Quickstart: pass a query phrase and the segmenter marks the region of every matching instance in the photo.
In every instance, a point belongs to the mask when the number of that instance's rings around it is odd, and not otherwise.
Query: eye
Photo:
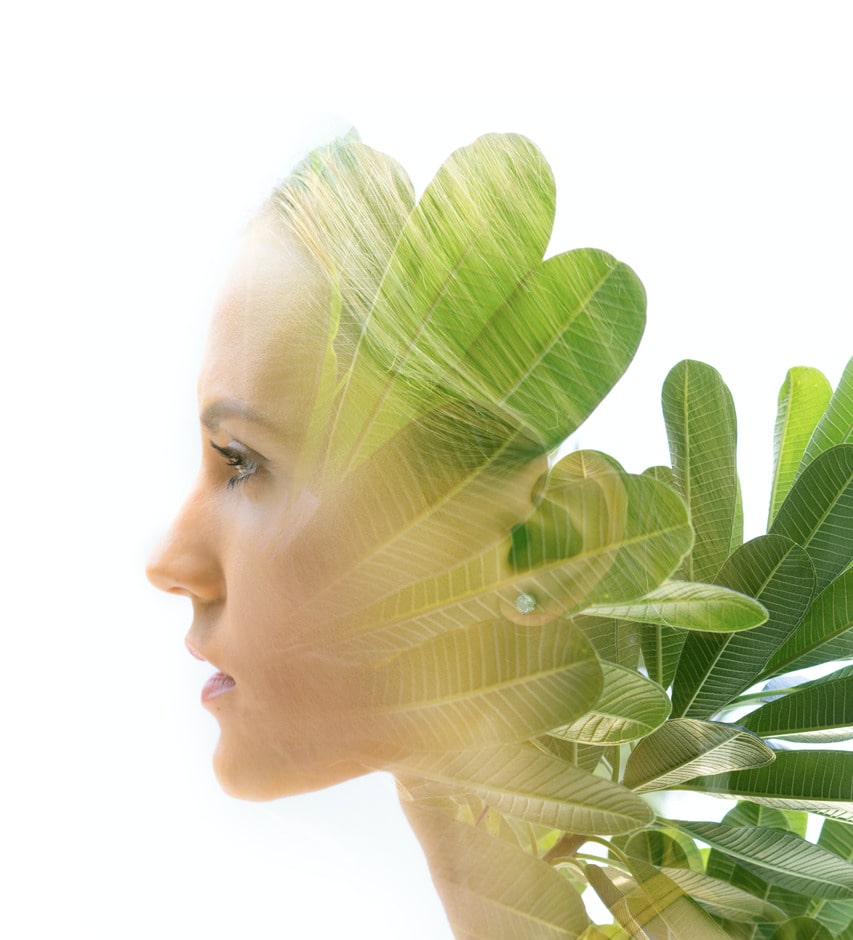
[[[240,444],[233,441],[227,446],[220,446],[210,440],[211,447],[224,459],[225,463],[235,471],[228,479],[226,486],[230,489],[256,475],[261,468],[261,458]]]

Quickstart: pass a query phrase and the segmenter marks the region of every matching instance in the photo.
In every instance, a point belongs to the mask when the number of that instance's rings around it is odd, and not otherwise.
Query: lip
[[[202,690],[201,697],[202,703],[206,703],[233,689],[236,685],[235,680],[230,676],[221,672],[217,672],[207,680]]]
[[[201,697],[202,705],[233,689],[237,685],[233,677],[222,671],[218,671],[210,677],[202,688]],[[188,640],[185,640],[186,647],[190,654],[196,659],[200,661],[209,662]]]

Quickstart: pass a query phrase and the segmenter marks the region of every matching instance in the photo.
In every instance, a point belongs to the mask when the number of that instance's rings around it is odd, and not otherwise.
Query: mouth
[[[208,679],[202,688],[201,697],[202,705],[233,689],[236,685],[235,679],[222,671],[218,671]],[[187,641],[185,641],[185,645],[192,656],[201,661],[209,661],[200,652]]]

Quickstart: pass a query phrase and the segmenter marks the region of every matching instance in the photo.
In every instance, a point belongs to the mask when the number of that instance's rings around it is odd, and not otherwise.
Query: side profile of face
[[[249,231],[213,317],[198,385],[202,459],[198,478],[177,518],[149,564],[149,578],[158,589],[190,598],[194,617],[186,641],[191,652],[217,669],[202,693],[203,703],[219,722],[221,732],[213,762],[221,786],[234,795],[251,799],[266,799],[326,786],[374,768],[382,761],[372,741],[365,708],[372,695],[370,666],[334,653],[328,642],[353,593],[344,576],[339,588],[322,586],[328,570],[345,571],[363,549],[357,534],[369,530],[376,501],[392,499],[399,468],[381,461],[339,487],[325,485],[322,498],[311,468],[304,465],[305,445],[328,334],[330,295],[328,284],[305,251],[275,225],[259,220]],[[494,538],[507,533],[514,520],[529,510],[531,490],[544,465],[536,462],[517,475],[517,499],[505,498],[494,515]]]

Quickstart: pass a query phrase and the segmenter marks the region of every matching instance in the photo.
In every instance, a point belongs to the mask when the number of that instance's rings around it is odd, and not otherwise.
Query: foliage
[[[515,534],[509,551],[517,589],[545,600],[545,614],[518,633],[524,614],[461,632],[480,650],[495,650],[495,663],[466,685],[434,690],[434,714],[422,725],[445,749],[397,762],[403,804],[425,847],[457,937],[704,938],[837,938],[853,936],[853,752],[843,743],[853,740],[853,665],[817,678],[797,670],[853,657],[853,360],[832,396],[825,379],[813,369],[791,369],[780,394],[769,530],[742,545],[740,493],[735,466],[736,421],[730,395],[720,376],[706,364],[687,360],[674,367],[664,385],[663,404],[673,464],[633,478],[603,454],[574,453],[556,465],[537,511]],[[666,791],[703,792],[739,801],[719,823],[666,818]],[[594,892],[612,914],[613,923],[594,924],[581,901],[583,892]],[[411,666],[427,648],[441,662],[447,635],[406,652]],[[824,818],[815,843],[805,838],[809,813]],[[529,711],[547,718],[520,739]],[[468,728],[464,748],[448,760],[447,747],[463,746],[457,728]],[[667,481],[685,504],[667,499]],[[510,635],[526,656],[506,647]]]
[[[334,195],[327,215],[313,203],[303,222],[328,258],[334,298],[303,458],[293,477],[318,471],[319,511],[336,512],[346,556],[302,532],[295,561],[313,616],[331,627],[323,652],[364,667],[352,728],[370,740],[374,765],[392,769],[458,938],[813,938],[853,936],[853,751],[824,747],[853,739],[853,674],[843,667],[820,680],[796,672],[853,656],[853,361],[835,391],[815,369],[791,369],[780,394],[768,532],[744,544],[734,403],[717,371],[689,360],[670,371],[662,395],[672,465],[630,475],[613,458],[588,450],[566,455],[535,483],[548,455],[580,425],[622,375],[637,347],[644,326],[645,294],[634,272],[604,252],[586,249],[544,258],[556,205],[553,178],[540,152],[522,137],[492,134],[451,155],[415,206],[402,170],[355,142],[308,163],[280,200],[292,207],[315,186]],[[738,804],[720,821],[697,822],[667,817],[667,791],[734,797]],[[594,925],[580,895],[595,892],[614,922]],[[806,840],[807,813],[825,818],[816,843]],[[381,212],[370,215],[369,194],[382,191]]]

